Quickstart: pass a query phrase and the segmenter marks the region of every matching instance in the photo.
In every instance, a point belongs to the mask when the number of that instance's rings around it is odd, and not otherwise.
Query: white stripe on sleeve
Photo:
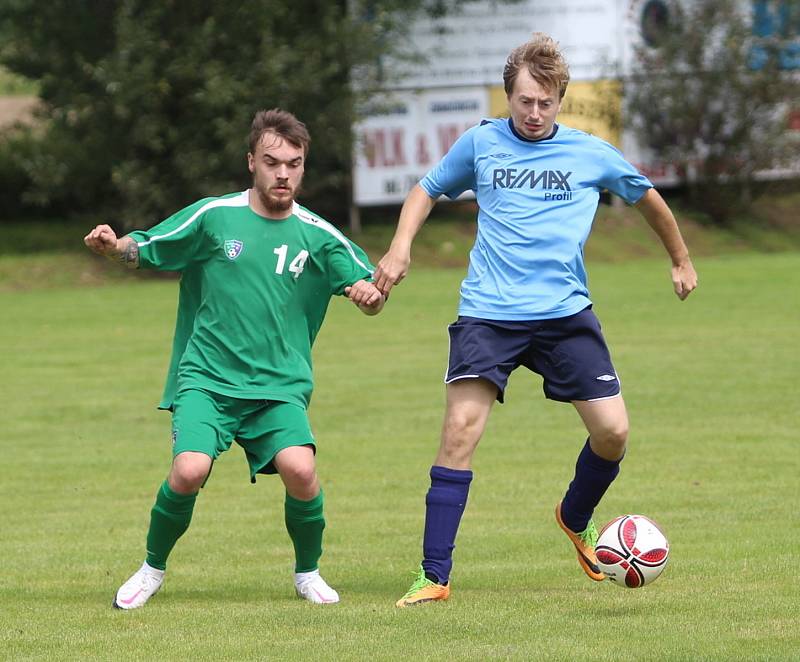
[[[302,222],[323,229],[340,241],[346,248],[354,261],[371,275],[373,274],[373,270],[363,263],[356,255],[348,239],[332,224],[302,208],[295,202],[293,212]]]
[[[179,233],[189,226],[203,213],[213,208],[220,207],[239,207],[248,205],[248,192],[245,191],[235,197],[213,200],[202,206],[183,223],[175,229],[165,234],[152,236],[148,240],[141,242],[137,242],[137,246],[142,247],[156,241],[164,239]]]

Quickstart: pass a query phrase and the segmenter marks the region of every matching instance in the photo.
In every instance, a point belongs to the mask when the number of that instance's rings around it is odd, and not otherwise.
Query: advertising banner
[[[390,101],[373,106],[356,129],[359,138],[354,156],[354,204],[358,206],[399,203],[414,184],[438,161],[462,132],[485,117],[504,116],[508,109],[502,82],[503,67],[511,48],[527,41],[536,30],[547,33],[558,42],[570,66],[571,80],[559,117],[560,123],[592,133],[610,142],[657,184],[669,185],[679,183],[674,167],[640,144],[632,132],[623,125],[620,77],[628,74],[636,45],[657,47],[658,35],[669,27],[669,4],[664,0],[563,0],[546,3],[539,0],[522,0],[514,3],[476,2],[462,4],[458,13],[435,19],[420,19],[412,28],[410,49],[424,56],[424,61],[412,65],[389,61],[384,65],[403,74]],[[756,56],[759,38],[785,34],[786,46],[780,55],[783,68],[790,72],[800,68],[800,25],[793,7],[796,0],[741,0],[742,10],[752,17]],[[793,111],[789,130],[800,128],[800,109]]]
[[[431,167],[442,158],[462,133],[488,115],[488,90],[482,86],[469,88],[414,91],[399,91],[372,109],[357,129],[357,142],[355,160],[354,197],[356,204],[364,206],[402,202],[408,192]]]

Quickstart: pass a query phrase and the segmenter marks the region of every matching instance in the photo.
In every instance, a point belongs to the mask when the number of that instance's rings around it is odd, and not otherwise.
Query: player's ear
[[[252,153],[249,152],[247,153],[248,169],[250,173],[254,173],[254,169],[255,159]]]

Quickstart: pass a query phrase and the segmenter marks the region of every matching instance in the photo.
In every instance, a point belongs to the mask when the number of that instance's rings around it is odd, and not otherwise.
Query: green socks
[[[150,525],[147,537],[147,564],[154,568],[165,570],[167,559],[177,541],[189,527],[197,494],[183,495],[175,493],[165,480],[157,493],[155,503],[151,511]],[[320,490],[318,495],[309,501],[301,501],[286,494],[285,507],[285,521],[287,530],[294,546],[296,559],[295,572],[309,572],[318,568],[318,561],[322,554],[322,538],[325,522],[323,515],[323,494]]]
[[[178,539],[189,527],[197,494],[185,495],[179,494],[173,491],[165,480],[158,491],[155,503],[151,511],[150,526],[147,537],[147,564],[154,568],[165,570],[167,558]]]
[[[322,538],[325,522],[323,515],[323,494],[321,490],[318,495],[309,501],[303,501],[293,498],[287,492],[285,503],[285,521],[287,530],[294,546],[296,559],[295,572],[309,572],[317,569],[319,559],[322,554]]]

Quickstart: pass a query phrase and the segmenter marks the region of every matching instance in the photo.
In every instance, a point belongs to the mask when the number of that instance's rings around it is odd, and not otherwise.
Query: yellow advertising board
[[[596,135],[619,148],[621,148],[621,86],[619,81],[607,80],[570,82],[556,122]],[[490,87],[490,112],[493,117],[508,116],[506,95],[502,85]]]

